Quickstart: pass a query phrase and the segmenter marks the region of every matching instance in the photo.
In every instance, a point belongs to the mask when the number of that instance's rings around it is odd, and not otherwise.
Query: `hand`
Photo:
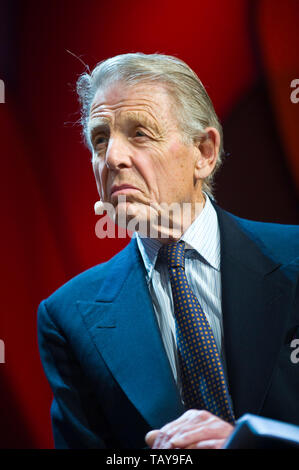
[[[192,409],[187,411],[177,419],[165,425],[159,430],[154,430],[147,433],[145,439],[148,446],[154,449],[169,448],[198,449],[218,449],[222,447],[234,428],[232,425],[226,422],[207,411]]]

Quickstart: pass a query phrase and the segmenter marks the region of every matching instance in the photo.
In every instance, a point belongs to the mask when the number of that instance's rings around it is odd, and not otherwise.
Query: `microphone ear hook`
[[[100,201],[96,201],[94,205],[94,209],[95,215],[102,215],[105,209],[103,208],[105,207],[103,202],[99,200]]]

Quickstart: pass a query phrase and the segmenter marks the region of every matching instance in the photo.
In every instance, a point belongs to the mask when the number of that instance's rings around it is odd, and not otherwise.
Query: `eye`
[[[94,139],[94,143],[93,144],[95,149],[99,147],[102,147],[107,144],[107,139],[108,141],[107,137],[103,136],[98,136]]]
[[[140,130],[136,130],[135,135],[135,137],[148,137],[148,135],[144,133],[144,132]]]
[[[95,139],[95,145],[104,143],[106,140],[106,138],[102,136],[98,137]]]

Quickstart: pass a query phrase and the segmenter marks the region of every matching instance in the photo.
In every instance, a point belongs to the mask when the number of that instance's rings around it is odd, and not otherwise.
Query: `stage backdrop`
[[[124,246],[129,240],[98,240],[94,231],[96,220],[93,209],[97,194],[92,172],[89,153],[82,143],[78,124],[79,110],[75,92],[76,78],[85,70],[80,60],[92,67],[107,57],[126,52],[158,52],[175,55],[184,60],[198,73],[213,101],[224,126],[226,161],[217,179],[216,199],[222,207],[242,217],[291,224],[298,223],[297,210],[299,182],[298,128],[299,94],[295,90],[291,101],[291,81],[299,78],[298,59],[298,1],[248,0],[179,1],[173,0],[112,0],[108,2],[72,0],[55,0],[50,2],[2,0],[0,16],[0,82],[5,88],[5,102],[0,102],[1,196],[2,217],[1,232],[1,302],[0,337],[5,347],[5,362],[0,364],[0,414],[1,418],[0,443],[1,448],[51,448],[50,404],[52,396],[39,359],[36,331],[36,311],[40,301],[73,276],[93,265],[107,260]]]

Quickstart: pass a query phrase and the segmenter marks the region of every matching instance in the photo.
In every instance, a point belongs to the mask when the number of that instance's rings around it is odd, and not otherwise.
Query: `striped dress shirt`
[[[185,258],[185,271],[190,286],[200,303],[211,326],[226,375],[226,370],[225,358],[223,346],[223,326],[221,304],[220,242],[220,231],[216,212],[207,194],[204,194],[206,202],[201,212],[181,237],[185,244],[186,249]],[[147,275],[147,282],[164,345],[174,377],[181,392],[181,388],[177,350],[174,311],[171,286],[167,265],[158,259],[158,252],[162,244],[156,239],[147,238],[135,233],[139,250],[145,266]]]

